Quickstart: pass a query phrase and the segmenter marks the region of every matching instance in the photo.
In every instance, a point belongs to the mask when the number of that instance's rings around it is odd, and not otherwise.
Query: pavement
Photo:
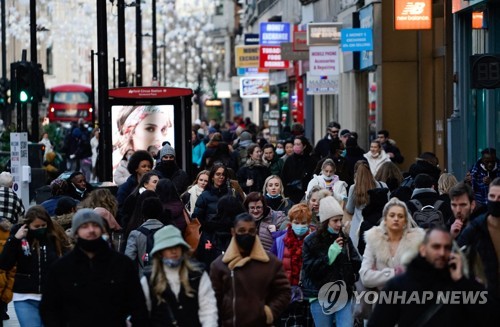
[[[10,319],[8,320],[4,320],[3,322],[3,326],[6,327],[19,327],[20,325],[16,315],[15,312],[14,306],[12,300],[8,305],[8,314],[10,317]]]

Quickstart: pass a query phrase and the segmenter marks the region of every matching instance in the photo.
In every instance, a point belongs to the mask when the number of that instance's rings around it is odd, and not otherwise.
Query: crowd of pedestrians
[[[201,122],[192,128],[192,177],[182,169],[173,146],[168,143],[146,150],[124,150],[114,176],[118,189],[115,196],[109,189],[92,187],[95,170],[86,171],[87,157],[93,167],[99,158],[92,155],[91,137],[75,127],[67,137],[70,142],[90,142],[85,154],[68,144],[66,155],[71,174],[66,178],[56,178],[50,184],[51,198],[26,210],[11,188],[13,179],[7,171],[0,174],[0,198],[1,202],[0,243],[4,245],[0,255],[0,317],[8,318],[7,303],[12,301],[21,326],[305,326],[488,326],[497,318],[500,301],[500,165],[495,149],[485,149],[463,181],[441,171],[436,156],[430,152],[423,152],[406,173],[398,169],[404,158],[387,130],[380,130],[367,152],[359,147],[355,133],[334,122],[327,124],[327,135],[314,146],[304,135],[303,126],[294,124],[275,145],[249,119],[218,125],[215,121]],[[478,293],[482,302],[437,303],[438,293],[455,291]],[[371,302],[361,296],[362,291],[377,295],[405,293],[391,301]],[[410,297],[428,296],[434,301],[411,303]]]

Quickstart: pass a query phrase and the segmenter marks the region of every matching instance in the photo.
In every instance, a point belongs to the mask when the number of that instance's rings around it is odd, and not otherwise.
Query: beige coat
[[[378,226],[374,227],[365,233],[366,246],[360,271],[360,279],[364,286],[370,288],[376,288],[380,289],[384,287],[387,281],[395,276],[395,268],[409,262],[412,259],[418,254],[418,248],[422,241],[424,236],[424,231],[420,228],[410,228],[405,231],[397,249],[395,256],[393,258],[390,253],[390,247],[385,227],[385,223],[383,222]]]

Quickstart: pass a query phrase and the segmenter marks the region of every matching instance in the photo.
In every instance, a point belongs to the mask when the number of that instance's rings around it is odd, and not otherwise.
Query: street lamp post
[[[157,41],[156,20],[156,0],[152,0],[152,65],[153,81],[157,81]]]
[[[118,35],[118,83],[119,87],[127,87],[126,74],[126,53],[125,30],[125,0],[117,0],[118,15],[117,20],[118,25],[117,29]],[[113,86],[116,87],[116,85]]]
[[[142,86],[142,24],[141,5],[141,1],[137,0],[135,4],[136,8],[136,69],[135,82],[136,80],[135,86]]]

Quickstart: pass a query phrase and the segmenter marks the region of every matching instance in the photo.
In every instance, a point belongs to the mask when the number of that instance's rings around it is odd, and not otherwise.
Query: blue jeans
[[[14,301],[14,306],[17,317],[21,327],[42,327],[44,326],[41,320],[39,311],[39,307],[40,301],[32,300],[26,300],[22,301]]]
[[[332,314],[324,314],[318,300],[317,301],[312,302],[310,306],[311,313],[315,324],[315,326],[328,327],[333,326],[334,320],[335,318],[336,327],[352,327],[354,322],[353,320],[352,307],[352,301],[348,301],[345,307],[338,311]]]

